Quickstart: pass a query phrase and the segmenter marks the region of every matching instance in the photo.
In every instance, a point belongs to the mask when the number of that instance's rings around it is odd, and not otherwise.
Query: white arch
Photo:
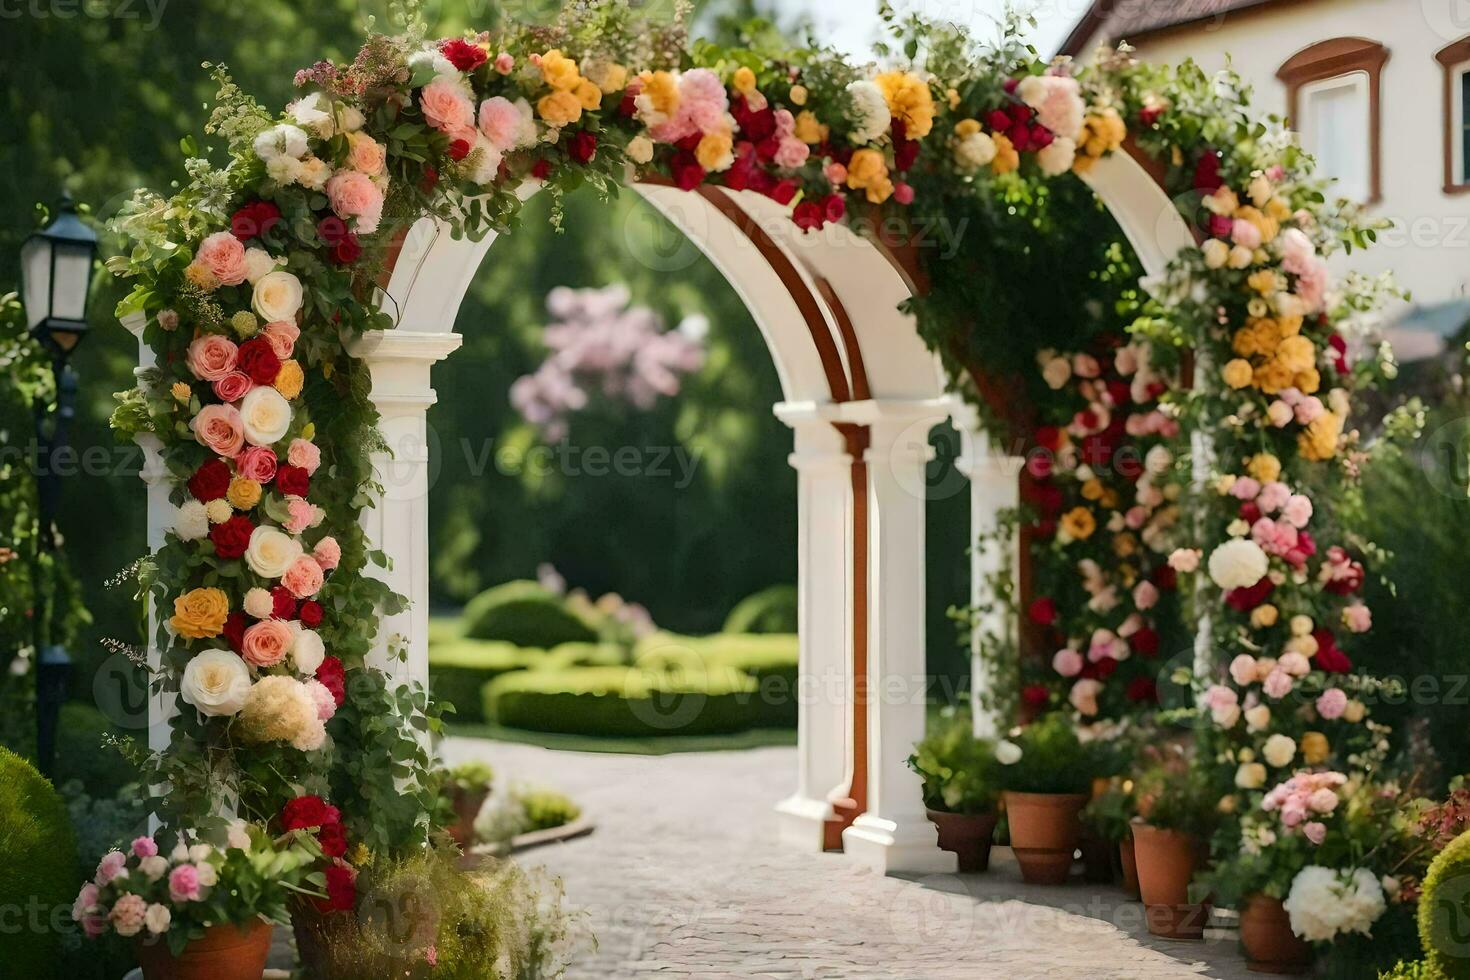
[[[1082,178],[1107,206],[1142,263],[1147,276],[1160,277],[1180,250],[1196,246],[1195,237],[1173,201],[1150,172],[1131,153],[1119,151],[1097,161]]]

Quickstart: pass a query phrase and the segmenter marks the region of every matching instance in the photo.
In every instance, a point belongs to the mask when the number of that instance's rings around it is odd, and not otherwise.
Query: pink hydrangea
[[[139,858],[151,857],[158,854],[158,848],[156,843],[151,837],[141,836],[132,841],[131,846],[131,850],[134,855]]]
[[[304,555],[295,560],[287,569],[281,579],[281,585],[296,598],[303,599],[313,597],[323,585],[323,571],[321,566],[313,557]]]
[[[524,118],[519,108],[512,102],[502,96],[496,96],[482,101],[478,114],[479,129],[494,147],[502,153],[513,149],[516,145],[523,126]]]
[[[308,679],[303,683],[315,705],[318,719],[324,722],[330,720],[336,712],[336,706],[335,697],[327,687],[314,679]]]
[[[1339,688],[1333,687],[1323,692],[1316,701],[1316,709],[1321,717],[1328,720],[1335,720],[1341,717],[1346,709],[1348,701],[1347,695]]]
[[[100,861],[97,868],[94,880],[97,885],[106,885],[121,874],[125,874],[126,857],[123,852],[114,850],[105,854]]]
[[[1276,521],[1270,518],[1262,517],[1256,521],[1251,530],[1251,539],[1268,554],[1284,557],[1297,547],[1299,535],[1296,528],[1287,523]]]
[[[132,893],[124,893],[114,904],[109,915],[112,926],[119,936],[130,937],[137,935],[143,928],[148,903],[140,896]]]
[[[316,510],[307,500],[298,496],[289,496],[286,501],[287,513],[283,525],[291,534],[300,534],[311,526],[316,516]]]

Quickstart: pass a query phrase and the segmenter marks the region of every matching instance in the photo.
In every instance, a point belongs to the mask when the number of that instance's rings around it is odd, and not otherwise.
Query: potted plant
[[[1106,781],[1106,786],[1094,794],[1083,814],[1084,827],[1097,839],[1104,842],[1111,856],[1115,856],[1121,873],[1123,888],[1131,898],[1139,899],[1139,892],[1131,822],[1135,813],[1134,780],[1114,777]]]
[[[1146,907],[1146,923],[1150,932],[1164,938],[1197,940],[1203,938],[1203,928],[1208,915],[1206,903],[1190,902],[1190,886],[1197,872],[1203,869],[1208,856],[1207,841],[1214,825],[1219,794],[1213,792],[1206,772],[1178,753],[1141,775],[1138,791],[1138,816],[1131,825],[1141,898]]]
[[[940,848],[956,854],[960,872],[981,872],[988,868],[992,839],[998,819],[996,808],[999,794],[998,769],[993,740],[975,738],[969,713],[955,712],[940,727],[918,743],[907,764],[922,777],[924,799],[929,818],[937,827]]]
[[[1079,815],[1088,801],[1092,775],[1092,755],[1087,746],[1080,742],[1070,720],[1060,712],[1045,715],[1024,728],[1012,740],[999,743],[996,750],[1012,846],[1026,882],[1040,884],[1064,884],[1069,874],[1082,831]]]
[[[152,837],[135,838],[127,851],[115,850],[103,856],[92,881],[83,885],[71,912],[90,939],[110,932],[133,940],[145,980],[259,980],[265,967],[274,925],[288,922],[290,901],[297,895],[320,895],[324,880],[311,868],[321,857],[320,849],[308,835],[292,832],[274,840],[259,830],[238,823],[231,831],[229,845],[219,849],[188,835],[165,855]]]
[[[446,825],[446,830],[462,850],[468,850],[474,841],[474,826],[475,820],[492,790],[494,773],[492,767],[482,761],[474,760],[454,767],[446,773],[443,791],[453,815]]]

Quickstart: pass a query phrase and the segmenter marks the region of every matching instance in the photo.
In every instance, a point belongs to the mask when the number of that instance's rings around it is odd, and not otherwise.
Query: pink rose
[[[284,527],[293,534],[299,534],[310,527],[315,517],[315,508],[303,498],[298,496],[292,496],[287,498],[287,516],[283,523]]]
[[[370,136],[361,132],[351,134],[348,138],[349,152],[348,156],[349,162],[354,169],[369,176],[377,176],[383,171],[386,161],[385,149]]]
[[[1345,626],[1353,633],[1364,633],[1372,628],[1372,618],[1370,609],[1362,603],[1355,603],[1344,608],[1342,612],[1342,619]]]
[[[1052,663],[1053,669],[1060,675],[1064,677],[1073,677],[1080,673],[1084,665],[1083,658],[1079,652],[1069,648],[1056,651]]]
[[[1281,822],[1288,828],[1293,828],[1302,823],[1306,815],[1305,807],[1299,801],[1294,799],[1286,802],[1281,809]]]
[[[1325,814],[1333,812],[1339,804],[1339,799],[1336,793],[1330,788],[1322,787],[1313,791],[1308,799],[1308,806],[1313,812]]]
[[[1192,573],[1198,569],[1201,555],[1198,549],[1180,548],[1171,553],[1168,559],[1169,566],[1179,573]]]
[[[342,219],[356,218],[356,232],[368,234],[376,231],[381,218],[383,203],[383,194],[373,180],[364,174],[354,171],[341,171],[327,181],[326,191],[332,210]]]
[[[1269,514],[1281,508],[1291,497],[1290,491],[1286,484],[1278,481],[1274,481],[1265,484],[1256,500],[1257,507],[1264,514]]]
[[[1253,478],[1243,476],[1236,479],[1231,488],[1230,494],[1237,499],[1245,501],[1255,500],[1261,491],[1261,484]]]
[[[1312,821],[1303,825],[1302,829],[1304,834],[1310,842],[1316,845],[1321,845],[1325,839],[1326,833],[1326,826],[1320,822]]]
[[[1298,423],[1306,426],[1326,412],[1325,406],[1317,396],[1308,396],[1298,400],[1294,406],[1294,415]]]
[[[340,562],[341,556],[340,546],[333,536],[326,536],[319,541],[314,548],[312,553],[318,564],[326,571],[330,571],[336,568]]]
[[[1284,654],[1280,659],[1277,666],[1289,676],[1294,677],[1304,677],[1310,672],[1310,663],[1307,657],[1299,652],[1293,651]]]
[[[335,713],[337,707],[335,697],[327,687],[315,679],[308,679],[303,683],[315,704],[318,719],[324,722],[331,719]]]
[[[291,358],[294,352],[294,346],[300,335],[300,331],[296,324],[289,321],[274,321],[266,324],[262,329],[261,334],[267,341],[278,359],[283,361]]]
[[[422,89],[420,95],[420,107],[426,120],[432,127],[448,134],[453,138],[463,138],[463,131],[474,129],[474,105],[455,81],[444,78],[437,78]]]
[[[168,879],[169,892],[171,900],[175,902],[196,901],[201,897],[201,889],[199,881],[197,868],[189,863],[177,866],[170,873]]]
[[[126,857],[123,852],[114,850],[105,854],[99,862],[94,879],[95,883],[100,886],[107,884],[124,871],[126,863]]]
[[[511,101],[501,96],[495,96],[481,103],[478,115],[479,128],[491,145],[501,152],[509,151],[515,147],[523,126],[524,118],[519,108]]]
[[[514,68],[515,60],[513,56],[506,52],[501,52],[497,56],[494,62],[495,70],[502,75],[508,75]]]
[[[244,444],[243,422],[238,409],[231,405],[206,405],[189,423],[197,441],[220,456],[231,458],[237,456]]]
[[[198,379],[211,382],[223,378],[235,370],[239,348],[233,341],[221,335],[203,335],[191,342],[186,355],[186,364]]]
[[[323,585],[324,578],[322,566],[313,557],[304,555],[299,557],[288,567],[281,580],[281,584],[294,596],[299,599],[308,598],[315,595]]]
[[[1240,654],[1233,659],[1229,667],[1229,673],[1237,685],[1244,687],[1254,682],[1256,678],[1257,665],[1255,659],[1247,654]]]
[[[1235,244],[1253,250],[1259,247],[1262,242],[1261,232],[1256,225],[1242,219],[1236,219],[1232,224],[1231,236]]]
[[[289,465],[305,469],[309,477],[314,474],[320,465],[321,459],[319,447],[309,440],[298,438],[291,441],[287,453],[287,461]]]
[[[779,142],[774,158],[776,165],[783,168],[794,169],[802,167],[810,156],[810,149],[808,145],[795,137],[784,137]]]
[[[82,886],[73,905],[71,914],[74,921],[81,921],[88,911],[97,905],[100,894],[100,890],[95,883],[89,882]]]
[[[254,383],[249,376],[240,371],[235,370],[213,381],[212,386],[215,396],[225,402],[237,402],[254,387]]]
[[[1336,720],[1342,716],[1346,708],[1348,701],[1347,695],[1341,689],[1333,687],[1323,692],[1316,701],[1316,708],[1321,717],[1327,720]]]
[[[143,836],[134,839],[131,845],[132,852],[136,857],[141,858],[156,856],[158,852],[157,844],[151,837]]]
[[[256,667],[271,667],[281,662],[285,657],[294,639],[293,631],[285,621],[274,619],[264,619],[250,626],[244,631],[241,647],[241,658]]]
[[[1069,693],[1069,702],[1081,715],[1089,717],[1098,714],[1098,709],[1097,699],[1103,688],[1102,682],[1088,678],[1076,682]]]
[[[845,184],[848,175],[847,168],[843,164],[834,161],[827,164],[824,168],[824,174],[831,183],[835,186],[840,186]]]
[[[1147,580],[1143,580],[1136,585],[1132,594],[1135,607],[1140,610],[1148,610],[1156,604],[1159,598],[1159,591],[1153,583]]]
[[[1271,672],[1264,681],[1263,689],[1266,694],[1273,699],[1280,699],[1292,690],[1293,684],[1291,677],[1285,670],[1277,669]]]
[[[1313,515],[1313,505],[1309,498],[1299,493],[1291,496],[1283,506],[1282,511],[1282,517],[1289,524],[1298,529],[1305,528]]]
[[[231,231],[221,231],[213,234],[204,239],[197,252],[196,261],[205,267],[221,285],[238,285],[246,280],[248,269],[245,246]]]
[[[271,482],[276,474],[278,463],[275,453],[269,447],[250,446],[243,450],[236,460],[237,474],[263,485]]]

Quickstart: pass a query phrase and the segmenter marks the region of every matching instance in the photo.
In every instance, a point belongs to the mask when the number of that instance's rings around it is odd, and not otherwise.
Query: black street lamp
[[[56,405],[54,415],[44,401],[38,400],[34,407],[38,447],[37,495],[40,536],[38,552],[53,552],[56,546],[55,522],[61,488],[55,453],[66,445],[69,426],[74,417],[77,379],[68,359],[88,330],[86,315],[98,236],[80,220],[70,195],[63,195],[56,218],[47,227],[29,236],[20,249],[22,290],[29,332],[50,355],[56,386]],[[50,778],[54,772],[56,731],[61,704],[65,701],[71,672],[71,660],[63,645],[42,642],[46,635],[47,619],[40,601],[35,602],[37,693],[37,761],[41,772]],[[44,580],[38,563],[37,583]]]

